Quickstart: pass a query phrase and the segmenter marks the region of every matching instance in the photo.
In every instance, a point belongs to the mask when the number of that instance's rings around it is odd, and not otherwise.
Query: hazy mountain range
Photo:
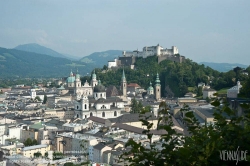
[[[198,64],[205,64],[203,65],[208,66],[212,68],[213,69],[217,70],[221,72],[226,72],[238,66],[239,67],[243,68],[247,68],[248,66],[249,65],[245,65],[237,63],[222,63],[206,62],[201,62]]]
[[[12,49],[0,48],[0,67],[1,71],[0,73],[0,77],[11,77],[15,76],[24,77],[57,77],[68,76],[71,70],[76,71],[77,67],[80,74],[85,75],[90,72],[95,68],[100,68],[107,64],[108,62],[117,58],[122,55],[122,50],[111,50],[100,52],[96,52],[84,57],[76,59],[76,57],[69,55],[63,54],[46,47],[38,45],[39,44],[31,44],[20,45]],[[238,64],[222,63],[204,62],[199,63],[203,64],[221,72],[225,72],[230,70],[237,66],[245,68],[248,66],[246,65]]]

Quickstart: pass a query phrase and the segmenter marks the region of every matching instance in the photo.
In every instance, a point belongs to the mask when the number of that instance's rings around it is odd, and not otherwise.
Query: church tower
[[[76,89],[80,87],[81,87],[80,73],[79,75],[78,70],[78,68],[76,73],[75,80],[75,87]]]
[[[98,83],[98,82],[96,78],[95,69],[92,75],[91,85],[93,89]]]
[[[121,88],[123,95],[123,97],[126,97],[127,95],[127,83],[124,71],[124,70],[123,68],[123,73],[121,81]]]
[[[156,100],[157,100],[161,99],[161,86],[159,78],[159,74],[157,73],[155,84],[155,96]]]

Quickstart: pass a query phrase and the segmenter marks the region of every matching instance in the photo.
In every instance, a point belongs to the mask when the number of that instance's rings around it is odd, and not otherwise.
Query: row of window
[[[114,111],[114,115],[116,118],[117,114],[117,111]],[[105,117],[105,112],[102,112],[102,117]],[[93,116],[93,113],[91,111],[90,116]],[[77,114],[76,117],[79,118],[79,114]],[[85,118],[87,118],[87,115],[85,115]]]

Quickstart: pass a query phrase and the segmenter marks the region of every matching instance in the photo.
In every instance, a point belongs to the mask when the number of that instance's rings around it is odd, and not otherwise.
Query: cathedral
[[[107,97],[106,94],[106,88],[103,84],[102,86],[101,80],[97,80],[96,77],[95,70],[92,76],[92,78],[90,83],[88,83],[86,79],[86,81],[82,87],[81,83],[80,76],[78,72],[78,70],[75,75],[71,72],[69,77],[68,77],[66,81],[67,85],[67,88],[72,90],[73,92],[74,90],[74,102],[75,118],[77,118],[84,119],[89,117],[92,116],[100,117],[105,119],[110,118],[114,118],[120,116],[121,116],[121,111],[124,110],[124,102],[121,98],[117,97]],[[127,84],[125,74],[123,69],[123,73],[121,81],[121,88],[123,95],[122,97],[126,97],[127,91]]]

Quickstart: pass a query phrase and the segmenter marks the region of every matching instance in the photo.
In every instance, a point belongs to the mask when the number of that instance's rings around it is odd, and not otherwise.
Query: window
[[[93,116],[92,112],[91,111],[90,116]]]
[[[101,96],[102,98],[102,93]]]
[[[97,94],[96,92],[96,96],[97,98]]]
[[[114,116],[117,116],[117,111],[115,111],[114,114]]]
[[[102,112],[102,117],[105,117],[105,112]]]
[[[87,104],[85,104],[85,109],[87,109]]]

